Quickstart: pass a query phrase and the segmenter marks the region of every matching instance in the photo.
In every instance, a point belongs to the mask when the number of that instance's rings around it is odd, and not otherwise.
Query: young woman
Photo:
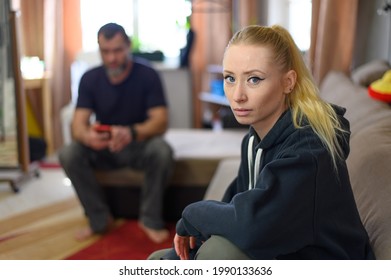
[[[169,258],[194,259],[374,259],[366,231],[361,222],[351,188],[345,161],[349,152],[349,123],[343,116],[345,109],[323,102],[318,95],[318,91],[299,51],[289,33],[280,26],[265,27],[259,26],[250,26],[236,33],[227,46],[223,61],[224,89],[232,110],[239,123],[251,126],[242,143],[242,159],[237,177],[228,188],[221,202],[217,201],[200,201],[187,206],[177,224],[174,249],[155,252],[149,259]]]

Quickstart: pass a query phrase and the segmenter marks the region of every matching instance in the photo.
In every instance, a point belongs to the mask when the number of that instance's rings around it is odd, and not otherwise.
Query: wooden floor
[[[0,259],[17,260],[40,260],[63,259],[75,252],[83,248],[96,240],[96,238],[92,238],[84,242],[79,242],[74,239],[74,232],[81,227],[86,226],[86,222],[78,202],[76,199],[72,198],[61,202],[22,214],[16,215],[0,221]]]
[[[0,220],[4,219],[10,216],[30,211],[30,210],[64,200],[68,198],[75,197],[75,192],[69,181],[62,170],[58,168],[49,168],[47,169],[39,168],[40,177],[33,177],[20,184],[20,191],[17,193],[13,192],[8,182],[0,182]],[[0,168],[0,174],[3,172],[8,172],[7,170],[3,171]]]
[[[97,238],[92,238],[87,241],[79,242],[74,239],[74,234],[76,230],[87,225],[82,209],[72,187],[61,169],[42,169],[40,178],[33,178],[26,182],[22,185],[19,193],[14,193],[7,183],[0,183],[0,259],[17,260],[39,260],[62,259],[94,242]]]

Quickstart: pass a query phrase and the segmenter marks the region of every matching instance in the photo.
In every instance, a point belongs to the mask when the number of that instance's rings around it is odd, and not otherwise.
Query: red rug
[[[105,235],[93,244],[66,258],[68,260],[145,260],[153,251],[172,247],[172,243],[175,233],[175,224],[169,224],[170,238],[165,242],[160,244],[156,244],[149,240],[145,233],[140,229],[136,220],[129,220],[109,233]]]
[[[45,169],[57,169],[62,168],[60,164],[56,162],[51,162],[39,161],[39,167]]]

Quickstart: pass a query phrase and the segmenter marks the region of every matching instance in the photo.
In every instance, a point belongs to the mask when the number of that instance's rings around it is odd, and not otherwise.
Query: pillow
[[[364,64],[360,66],[353,70],[351,74],[351,78],[353,81],[355,83],[362,86],[367,87],[373,82],[381,78],[385,72],[389,70],[391,68],[390,67],[389,63],[385,60],[374,60],[372,61]]]
[[[368,92],[371,97],[388,103],[391,103],[391,70],[389,70],[383,75],[382,79],[376,80],[375,82],[371,83],[369,87],[368,88]]]

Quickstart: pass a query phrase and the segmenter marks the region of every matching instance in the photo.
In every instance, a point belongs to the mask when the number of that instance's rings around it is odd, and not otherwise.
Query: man
[[[71,181],[89,220],[89,227],[81,230],[75,235],[78,240],[83,240],[96,233],[101,234],[109,230],[113,223],[113,219],[106,201],[102,188],[98,183],[94,173],[95,169],[114,169],[127,166],[145,172],[145,183],[142,189],[139,222],[140,226],[152,241],[159,243],[165,241],[169,236],[162,217],[164,189],[171,172],[173,163],[173,156],[172,149],[161,137],[168,128],[168,110],[161,81],[156,71],[144,64],[132,59],[131,54],[131,42],[122,26],[114,23],[108,23],[100,28],[98,32],[98,43],[103,65],[87,71],[81,79],[79,87],[79,95],[71,126],[74,141],[60,151],[59,158],[65,172]],[[93,123],[89,121],[94,114],[97,121]]]

